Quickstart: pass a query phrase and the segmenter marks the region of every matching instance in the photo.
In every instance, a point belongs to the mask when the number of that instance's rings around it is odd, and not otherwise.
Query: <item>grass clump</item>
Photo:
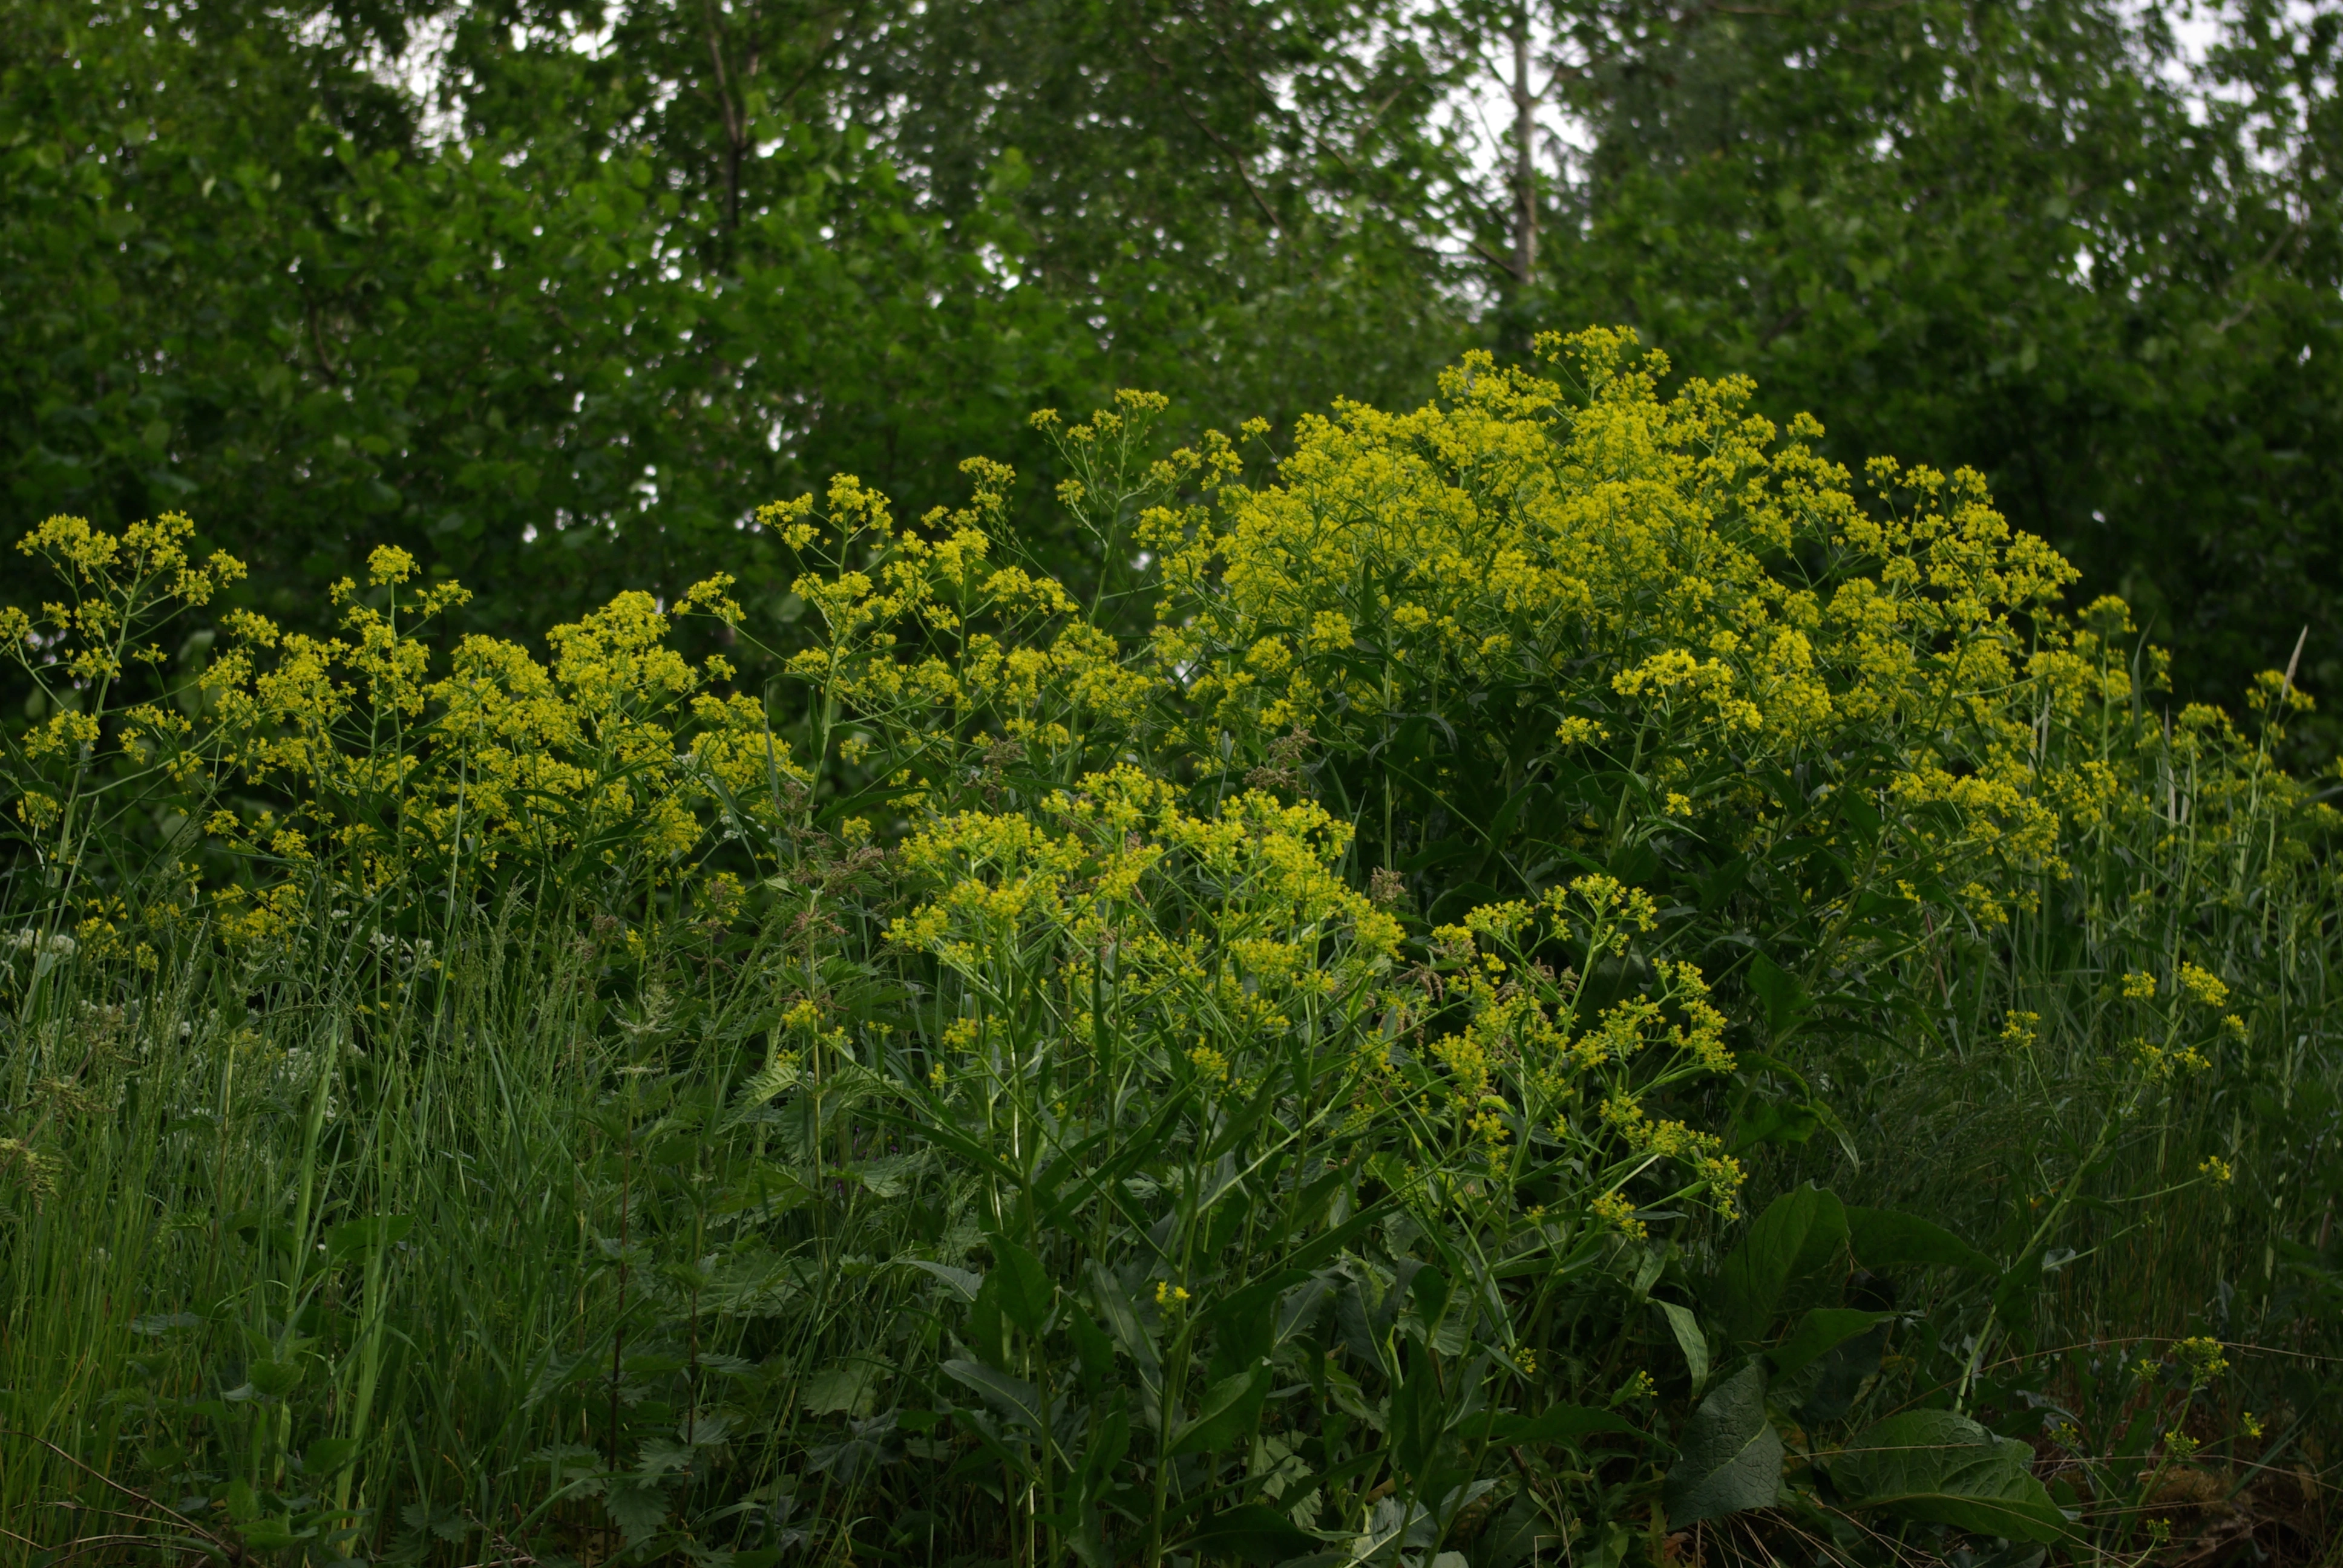
[[[429,624],[461,592],[377,551],[337,639],[294,637],[240,609],[163,653],[157,630],[233,585],[234,562],[191,563],[180,518],[116,539],[62,519],[31,536],[75,596],[8,633],[46,706],[11,739],[12,862],[0,1507],[19,1553],[413,1562],[1510,1563],[2140,1556],[2182,1536],[2289,1553],[2317,1536],[2331,1412],[2335,1052],[2322,1023],[2336,907],[2329,810],[2268,756],[2302,692],[2274,674],[2246,717],[2159,706],[2159,663],[2114,600],[2064,614],[2065,563],[2001,522],[1974,478],[1875,466],[1869,497],[1724,383],[1667,398],[1622,334],[1552,342],[1546,376],[1468,362],[1412,415],[1349,407],[1302,429],[1273,485],[1247,486],[1230,442],[1154,457],[1144,396],[1049,434],[1076,476],[1060,497],[1105,562],[1087,601],[1010,560],[1004,468],[971,463],[971,503],[907,525],[851,480],[762,515],[802,560],[810,642],[759,655],[786,699],[734,688],[751,628],[719,578],[671,606],[635,594],[529,648],[478,637],[435,655]]]

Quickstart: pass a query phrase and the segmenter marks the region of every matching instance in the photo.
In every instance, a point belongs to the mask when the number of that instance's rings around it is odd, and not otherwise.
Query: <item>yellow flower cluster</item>
[[[1388,739],[1394,724],[1500,692],[1542,707],[1554,742],[1632,758],[1667,817],[1702,819],[1758,854],[1782,808],[1757,779],[1870,749],[1893,759],[1878,805],[1892,813],[1886,887],[1940,880],[1976,920],[1997,924],[2035,904],[2040,876],[2065,874],[2066,829],[2103,819],[2121,791],[2104,759],[2044,747],[2045,729],[2131,694],[2123,606],[2103,600],[2071,625],[2051,608],[2074,570],[2042,540],[2013,530],[1992,507],[1981,477],[1874,462],[1865,477],[1879,504],[1858,501],[1851,476],[1815,452],[1820,427],[1803,417],[1783,430],[1748,412],[1749,383],[1694,381],[1663,399],[1664,356],[1638,356],[1632,333],[1599,331],[1539,340],[1564,379],[1472,357],[1443,377],[1439,400],[1404,414],[1350,404],[1301,424],[1273,486],[1240,486],[1212,447],[1180,455],[1216,502],[1159,516],[1164,595],[1152,637],[1151,668],[1185,704],[1168,722],[1174,751],[1242,773],[1251,764],[1222,736],[1269,737],[1294,726],[1361,749]],[[1819,576],[1782,571],[1775,563],[1791,556],[1825,564]],[[1436,794],[1449,780],[1435,769],[1420,781]]]
[[[129,640],[210,599],[244,569],[224,555],[197,565],[186,551],[193,523],[170,514],[113,536],[75,518],[53,518],[22,541],[24,550],[49,558],[79,598],[45,608],[43,622],[64,656],[39,667],[78,683],[56,694],[57,712],[27,736],[26,757],[64,769],[56,784],[14,779],[15,815],[32,828],[69,832],[67,801],[92,776],[89,763],[110,738],[125,763],[196,798],[245,786],[276,803],[255,813],[212,809],[203,830],[286,879],[215,890],[219,930],[238,943],[284,937],[308,918],[307,879],[323,871],[344,895],[370,896],[420,870],[628,862],[669,880],[717,822],[776,824],[806,795],[808,780],[753,698],[710,689],[731,673],[721,658],[693,665],[666,643],[675,614],[737,615],[723,577],[698,586],[669,611],[648,594],[631,593],[548,635],[549,662],[507,640],[468,636],[436,672],[426,631],[468,596],[452,582],[416,588],[417,561],[390,546],[371,553],[364,583],[346,578],[329,590],[341,619],[337,637],[296,633],[242,608],[223,617],[226,638],[178,702],[110,707],[106,688],[140,651]],[[712,919],[739,906],[738,880],[702,899]],[[15,611],[4,627],[21,659],[35,623]]]
[[[960,812],[914,832],[900,848],[901,867],[933,893],[890,925],[888,940],[982,984],[1000,980],[1039,950],[1050,953],[1074,997],[1111,965],[1117,997],[1132,1007],[1216,1024],[1215,1036],[1184,1051],[1202,1076],[1221,1082],[1244,1072],[1238,1051],[1284,1031],[1312,1001],[1355,991],[1391,965],[1402,934],[1397,920],[1346,884],[1334,869],[1349,834],[1321,807],[1248,793],[1210,817],[1189,813],[1168,784],[1127,763],[1055,793],[1025,813]],[[1067,1029],[1067,1048],[1082,1048],[1081,1029]]]
[[[1570,1150],[1585,1171],[1626,1176],[1658,1162],[1674,1167],[1723,1213],[1730,1217],[1745,1174],[1715,1135],[1644,1113],[1638,1098],[1678,1082],[1732,1071],[1735,1059],[1724,1041],[1726,1024],[1695,965],[1651,960],[1652,987],[1595,1009],[1589,1000],[1582,969],[1556,975],[1534,959],[1541,949],[1574,950],[1587,968],[1624,953],[1657,921],[1650,896],[1598,873],[1552,890],[1537,902],[1512,901],[1476,908],[1460,924],[1436,929],[1431,945],[1457,972],[1447,996],[1465,1008],[1463,1026],[1430,1040],[1427,1049],[1442,1071],[1438,1088],[1463,1141],[1480,1145],[1493,1168],[1507,1169],[1506,1117],[1516,1113]]]
[[[1113,639],[1080,616],[1080,606],[1056,580],[990,559],[1004,518],[1011,469],[983,458],[961,465],[975,485],[971,503],[960,510],[935,509],[912,528],[898,522],[886,498],[848,476],[833,480],[819,518],[810,496],[761,508],[759,519],[820,568],[799,576],[791,589],[819,618],[824,638],[788,659],[788,671],[815,689],[826,712],[841,704],[898,740],[915,737],[920,744],[901,749],[956,753],[972,719],[990,719],[1007,736],[1056,753],[1092,723],[1135,723],[1155,688],[1151,678],[1126,668]]]
[[[216,762],[254,784],[272,785],[301,800],[297,812],[311,839],[351,851],[377,881],[418,860],[550,863],[583,850],[608,863],[625,852],[671,864],[699,842],[710,801],[744,820],[776,821],[807,782],[752,698],[709,692],[730,669],[719,658],[695,667],[665,644],[671,618],[649,594],[624,593],[599,611],[548,632],[549,668],[516,643],[474,635],[458,643],[447,674],[433,680],[420,628],[465,597],[453,584],[400,597],[415,564],[403,551],[384,549],[370,560],[370,584],[388,608],[366,604],[354,582],[336,586],[347,637],[329,639],[284,633],[257,615],[233,619],[234,642],[206,673],[202,686],[216,719]],[[266,836],[256,825],[242,836],[252,848],[283,858],[296,839]],[[679,610],[720,601],[728,583],[720,578],[693,589]]]

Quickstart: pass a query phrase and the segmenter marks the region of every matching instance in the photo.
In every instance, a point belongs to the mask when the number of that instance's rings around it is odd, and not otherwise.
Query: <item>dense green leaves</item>
[[[1199,10],[1146,1],[697,7],[645,0],[580,14],[536,4],[385,5],[322,12],[35,0],[0,20],[0,289],[19,305],[0,326],[0,476],[15,524],[69,510],[111,525],[179,505],[255,566],[257,607],[295,619],[373,543],[397,541],[478,591],[474,627],[542,626],[630,585],[671,594],[719,566],[739,574],[767,634],[793,625],[789,563],[748,520],[755,505],[856,471],[915,514],[954,496],[953,464],[982,450],[1045,474],[1017,505],[1035,548],[1079,578],[1108,565],[1041,507],[1055,461],[1018,427],[1025,413],[1145,380],[1173,394],[1181,425],[1294,417],[1341,395],[1401,400],[1468,341],[1519,348],[1532,328],[1625,319],[1691,372],[1756,374],[1769,414],[1815,410],[1839,455],[1982,466],[2014,518],[2050,538],[2179,649],[2182,693],[2228,701],[2310,626],[2299,678],[2332,678],[2338,385],[2335,27],[2261,0],[2224,14],[2197,67],[2179,57],[2165,11],[2078,0],[2008,11],[1964,4],[1725,11],[1665,3],[1412,6],[1264,0]],[[1545,213],[1538,264],[1522,270],[1523,165],[1485,156],[1455,100],[1520,34],[1555,45],[1529,68],[1531,210]]]
[[[2302,671],[2323,689],[2340,674],[2335,461],[2342,386],[2335,19],[2259,2],[2219,13],[2206,63],[2194,70],[2174,40],[2183,21],[2203,46],[2206,12],[2074,0],[2007,8],[1950,0],[1859,9],[1812,4],[1737,9],[1639,0],[1553,8],[1572,59],[1555,86],[1590,129],[1591,152],[1549,196],[1561,206],[1536,308],[1554,317],[1629,319],[1689,368],[1754,374],[1775,417],[1813,409],[1850,463],[1880,452],[1985,469],[2012,519],[2048,538],[2084,568],[2086,590],[2129,596],[2157,639],[2176,648],[2183,695],[2235,704],[2252,671],[2284,666],[2299,628],[2313,628]]]
[[[956,463],[977,451],[1045,463],[1016,433],[1033,407],[1101,397],[1141,362],[1182,399],[1287,417],[1342,391],[1412,392],[1453,347],[1453,311],[1404,220],[1428,168],[1406,155],[1434,75],[1403,46],[1380,65],[1361,58],[1379,18],[1331,5],[1295,29],[1276,7],[1208,21],[1167,9],[1137,27],[1068,5],[1001,32],[990,7],[864,5],[837,15],[644,5],[513,19],[487,5],[440,11],[439,98],[422,102],[369,71],[425,24],[418,8],[313,20],[256,7],[39,2],[1,22],[0,294],[32,306],[0,322],[0,477],[15,522],[75,511],[110,526],[178,506],[254,567],[257,608],[298,622],[372,545],[395,541],[474,589],[473,626],[541,626],[630,585],[672,595],[719,567],[742,578],[768,632],[784,628],[789,564],[749,521],[754,506],[849,471],[887,487],[911,515],[954,495]],[[1282,124],[1262,116],[1262,95],[1300,87]],[[1150,156],[1090,123],[1105,105]]]

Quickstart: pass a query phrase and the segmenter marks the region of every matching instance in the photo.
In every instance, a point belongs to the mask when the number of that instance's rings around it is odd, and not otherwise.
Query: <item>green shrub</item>
[[[972,503],[908,526],[853,480],[759,516],[807,565],[794,590],[821,635],[790,658],[787,721],[670,646],[677,622],[749,637],[719,578],[670,608],[635,594],[528,648],[469,637],[437,662],[424,632],[461,593],[378,551],[335,640],[296,637],[240,611],[180,660],[138,651],[236,574],[182,559],[183,519],[115,539],[65,518],[35,532],[73,597],[7,633],[51,706],[9,740],[15,942],[8,949],[6,1503],[59,1543],[132,1528],[197,1550],[342,1559],[1243,1561],[1644,1561],[1686,1529],[1847,1556],[1979,1540],[2137,1544],[2174,1474],[2270,1457],[2321,1421],[2322,1383],[2272,1375],[2261,1418],[2233,1405],[2214,1362],[2312,1321],[2335,1291],[2329,1237],[2292,1191],[2331,1190],[2335,1058],[2319,1021],[2335,910],[2328,809],[2268,761],[2267,742],[2307,698],[2274,674],[2247,732],[2212,710],[2157,711],[2158,663],[2112,600],[2063,616],[2064,562],[2000,521],[1974,477],[1874,467],[1872,501],[1724,384],[1667,398],[1621,334],[1550,343],[1554,378],[1468,361],[1414,414],[1344,407],[1302,428],[1272,486],[1245,487],[1229,442],[1154,457],[1143,395],[1077,426],[1039,417],[1073,474],[1060,499],[1117,567],[1087,604],[1007,559],[1004,468],[971,462]],[[2016,1152],[2023,1191],[1926,1178]]]

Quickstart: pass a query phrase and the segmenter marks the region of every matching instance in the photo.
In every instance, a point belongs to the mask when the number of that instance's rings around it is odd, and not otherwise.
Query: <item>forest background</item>
[[[1170,435],[1259,415],[1278,429],[1340,395],[1400,407],[1466,347],[1520,355],[1534,329],[1629,324],[1686,375],[1754,374],[1765,414],[1816,413],[1831,455],[1978,467],[2014,525],[2046,538],[2175,652],[2178,697],[2229,702],[2308,627],[2301,683],[2330,688],[2343,654],[2324,633],[2343,588],[2343,258],[2333,11],[2258,1],[2213,11],[2091,0],[1899,5],[1089,0],[706,4],[88,5],[14,0],[0,35],[0,465],[10,534],[62,511],[106,526],[177,508],[254,568],[245,602],[297,625],[323,622],[324,588],[376,544],[397,544],[476,592],[459,628],[536,629],[634,586],[671,597],[717,568],[735,573],[765,634],[797,610],[753,508],[852,471],[919,513],[958,494],[954,465],[981,451],[1026,471],[1018,520],[1055,564],[1079,552],[1044,513],[1053,460],[1023,416],[1144,384],[1173,398]],[[2305,760],[2333,750],[2324,715],[2296,732]]]

